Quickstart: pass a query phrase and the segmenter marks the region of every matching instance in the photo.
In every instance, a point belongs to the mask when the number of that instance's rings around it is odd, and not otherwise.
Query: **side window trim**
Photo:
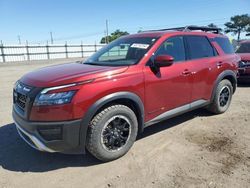
[[[216,56],[220,55],[219,54],[217,50],[212,43],[212,42],[216,42],[214,38],[208,38],[208,39],[212,46],[214,50],[214,55]]]
[[[186,61],[190,60],[191,58],[190,48],[187,40],[187,36],[185,36],[187,35],[183,36],[184,44],[185,47]]]
[[[213,54],[214,56],[212,57],[218,56],[218,54],[216,50],[210,40],[207,36],[205,36],[208,42],[213,50]],[[211,57],[210,56],[210,58],[211,58]]]

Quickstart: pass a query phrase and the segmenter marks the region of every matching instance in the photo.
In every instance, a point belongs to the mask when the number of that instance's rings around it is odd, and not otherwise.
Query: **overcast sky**
[[[239,14],[250,14],[250,0],[184,0],[180,1],[174,0],[122,0],[68,0],[0,0],[0,39],[6,44],[18,44],[18,36],[20,36],[22,44],[27,40],[31,43],[46,43],[47,40],[50,40],[50,32],[52,32],[55,43],[64,43],[66,40],[69,43],[90,43],[99,42],[105,31],[105,20],[108,19],[109,23],[109,31],[111,32],[117,29],[125,30],[132,33],[143,30],[182,26],[191,24],[194,25],[206,25],[210,23],[214,23],[223,28],[225,22],[229,21],[230,17]]]

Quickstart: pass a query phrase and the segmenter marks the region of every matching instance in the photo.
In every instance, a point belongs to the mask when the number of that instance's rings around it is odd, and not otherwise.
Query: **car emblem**
[[[31,88],[25,86],[21,84],[19,84],[18,83],[17,88],[19,91],[23,91],[23,92],[27,93],[31,91]]]
[[[25,87],[23,87],[23,90],[26,92],[28,92],[32,89]]]

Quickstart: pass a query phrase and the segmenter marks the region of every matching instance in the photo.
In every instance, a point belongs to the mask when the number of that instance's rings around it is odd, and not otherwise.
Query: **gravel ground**
[[[147,128],[143,134],[139,137],[130,151],[122,158],[112,162],[106,163],[101,163],[89,154],[83,156],[79,155],[73,155],[53,154],[38,152],[31,148],[19,138],[15,129],[11,116],[12,88],[15,81],[25,73],[34,69],[52,64],[65,62],[65,60],[59,60],[48,62],[38,62],[26,63],[21,65],[17,63],[11,64],[0,65],[0,173],[0,187],[23,187],[27,188],[40,187],[51,187],[55,188],[60,187],[99,187],[186,187],[250,187],[250,91],[250,85],[243,85],[238,87],[233,99],[230,109],[224,114],[215,116],[208,113],[204,110],[197,110]]]

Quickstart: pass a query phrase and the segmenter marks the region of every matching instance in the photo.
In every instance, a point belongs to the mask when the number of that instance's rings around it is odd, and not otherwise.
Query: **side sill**
[[[174,117],[190,111],[195,109],[203,107],[209,104],[210,102],[207,100],[205,100],[201,99],[185,105],[181,106],[165,112],[156,117],[149,121],[144,124],[144,127],[148,127],[149,126],[160,122]]]

